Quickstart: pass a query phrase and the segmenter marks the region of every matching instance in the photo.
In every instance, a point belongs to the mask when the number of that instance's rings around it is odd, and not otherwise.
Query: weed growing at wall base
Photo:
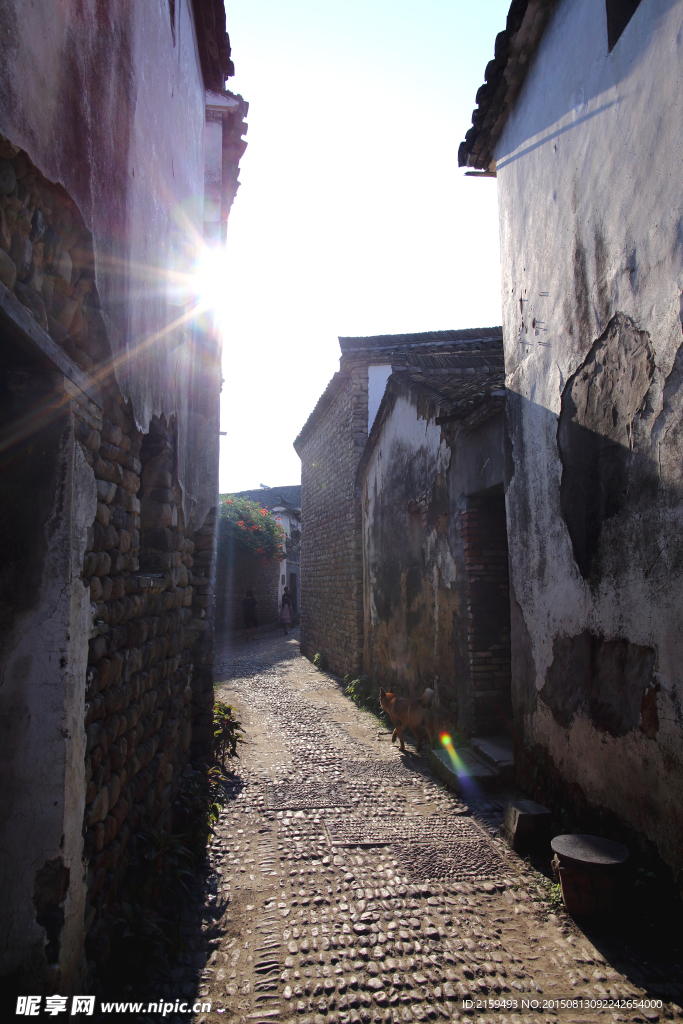
[[[220,759],[223,769],[225,769],[225,759],[238,757],[237,750],[238,743],[243,743],[243,730],[241,724],[235,717],[235,707],[215,699],[214,706],[214,753],[217,759]]]
[[[379,698],[379,691],[369,676],[363,674],[354,680],[349,673],[344,678],[345,688],[344,693],[360,708],[370,712],[384,723],[389,724],[391,720],[381,706]]]
[[[329,668],[329,663],[327,655],[323,652],[319,652],[314,656],[313,661],[314,666],[322,672],[327,672]]]

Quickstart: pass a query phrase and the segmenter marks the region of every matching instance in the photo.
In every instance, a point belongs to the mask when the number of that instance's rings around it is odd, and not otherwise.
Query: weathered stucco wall
[[[504,322],[511,455],[507,501],[513,607],[513,693],[524,749],[541,765],[539,781],[581,810],[605,811],[652,842],[675,870],[683,869],[683,762],[681,692],[683,653],[680,610],[683,605],[682,405],[683,185],[675,170],[683,159],[681,71],[683,52],[683,3],[664,0],[642,2],[610,55],[604,5],[589,0],[561,0],[553,15],[496,151],[501,223]]]
[[[86,893],[82,831],[85,796],[83,753],[85,745],[84,684],[88,659],[87,638],[91,621],[88,589],[81,577],[87,534],[96,506],[95,480],[74,437],[74,418],[68,400],[61,416],[46,423],[17,461],[6,465],[0,481],[5,557],[0,586],[2,613],[0,676],[2,683],[0,714],[2,776],[0,869],[3,894],[0,976],[16,974],[15,984],[26,989],[51,989],[62,970],[67,987],[80,960]],[[56,375],[15,370],[2,372],[3,409],[2,436],[19,428],[26,408],[53,402],[64,386]]]
[[[221,369],[216,344],[191,323],[168,326],[180,321],[191,300],[185,275],[202,238],[204,101],[205,94],[189,0],[176,0],[174,34],[167,0],[110,0],[106,5],[92,0],[43,0],[38,18],[32,0],[15,0],[0,9],[4,53],[0,74],[0,132],[23,149],[48,180],[62,184],[78,207],[93,238],[94,276],[102,306],[109,322],[115,376],[125,398],[132,399],[137,423],[145,432],[153,415],[179,415],[178,460],[186,518],[194,507],[198,524],[217,501],[215,487],[218,451],[218,389],[204,386],[205,374],[214,385]]]
[[[414,696],[437,683],[437,691],[447,700],[453,685],[453,627],[461,608],[456,583],[457,570],[448,542],[449,514],[448,483],[451,449],[416,395],[393,391],[388,401],[392,410],[387,412],[366,471],[363,490],[364,554],[364,664],[366,672],[378,683]]]
[[[440,410],[415,393],[390,382],[361,470],[363,493],[364,622],[364,668],[375,682],[406,695],[419,696],[428,685],[435,690],[434,706],[440,726],[456,726],[466,732],[500,733],[506,730],[492,711],[503,688],[506,723],[509,696],[509,613],[504,516],[502,512],[503,422],[500,412],[469,432],[452,422],[441,428],[435,422]],[[501,505],[497,536],[479,506],[488,507],[492,500]],[[496,609],[502,610],[491,629],[481,630],[479,611],[485,603],[484,619],[491,620]],[[473,499],[473,495],[493,490],[502,492],[495,498]]]

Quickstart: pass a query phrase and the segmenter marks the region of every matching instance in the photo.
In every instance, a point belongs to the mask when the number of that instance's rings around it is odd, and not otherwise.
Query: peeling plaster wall
[[[185,279],[179,283],[173,272],[186,273],[202,238],[204,171],[204,87],[197,53],[194,23],[189,0],[177,0],[174,36],[167,0],[40,0],[15,0],[0,7],[3,60],[0,70],[0,132],[27,152],[33,162],[48,179],[62,184],[78,206],[93,235],[95,278],[103,310],[108,316],[116,379],[126,400],[132,399],[138,426],[146,433],[152,415],[179,416],[179,470],[186,520],[193,510],[197,526],[217,502],[218,416],[220,355],[213,340],[191,324],[178,324],[191,298]]]
[[[64,415],[39,432],[24,459],[20,475],[7,472],[2,477],[2,501],[5,544],[12,541],[2,574],[2,601],[11,603],[11,620],[3,615],[0,706],[2,776],[5,781],[0,799],[3,843],[0,848],[0,870],[3,881],[0,976],[14,975],[14,987],[21,991],[49,990],[54,983],[43,952],[46,938],[56,943],[63,984],[68,988],[81,957],[85,900],[82,824],[85,800],[84,680],[88,661],[88,637],[91,619],[89,593],[80,576],[88,528],[94,517],[97,502],[94,476],[74,438],[73,418],[67,404]],[[3,375],[5,415],[15,401],[19,412],[30,402],[62,389],[55,375],[16,371]],[[55,865],[57,880],[39,887],[38,880]],[[33,496],[35,508],[26,509],[27,493]],[[27,562],[24,548],[29,546],[34,554]]]
[[[453,682],[452,634],[454,617],[458,614],[457,592],[454,588],[457,570],[448,542],[448,471],[452,453],[433,421],[418,413],[418,398],[408,394],[393,397],[393,408],[384,423],[367,468],[364,484],[364,667],[376,682],[411,696],[419,695],[438,678],[437,689],[449,692]]]
[[[428,685],[435,689],[434,707],[439,725],[473,731],[476,719],[470,624],[474,580],[481,574],[473,572],[468,549],[467,523],[469,495],[501,486],[503,465],[502,418],[500,414],[466,434],[453,425],[445,430],[434,424],[439,411],[415,394],[390,386],[379,414],[382,422],[363,474],[364,639],[364,667],[375,682],[406,695],[419,696]]]
[[[683,3],[666,0],[641,2],[612,52],[608,52],[605,5],[591,0],[561,0],[554,13],[496,150],[500,210],[505,351],[509,390],[507,412],[511,443],[507,496],[513,616],[513,697],[519,726],[519,758],[529,779],[535,762],[538,782],[587,813],[600,812],[653,843],[676,872],[683,868],[683,765],[681,696],[683,576],[683,431],[683,354],[681,328],[683,281],[683,188],[676,170],[683,158],[681,68],[683,53]],[[561,666],[576,666],[568,680]]]

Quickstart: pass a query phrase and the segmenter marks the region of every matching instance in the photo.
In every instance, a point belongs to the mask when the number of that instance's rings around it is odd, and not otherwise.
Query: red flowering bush
[[[263,508],[256,502],[230,494],[220,496],[218,540],[219,546],[232,544],[259,557],[263,563],[285,557],[284,544],[286,535],[284,530],[270,515],[267,509]]]

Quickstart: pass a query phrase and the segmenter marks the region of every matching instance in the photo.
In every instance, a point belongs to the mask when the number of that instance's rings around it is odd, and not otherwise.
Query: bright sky
[[[241,185],[229,220],[223,373],[220,492],[300,482],[300,462],[291,445],[339,364],[338,336],[413,332],[494,325],[501,322],[499,248],[495,179],[467,179],[457,165],[457,148],[469,126],[476,93],[493,52],[495,36],[505,25],[508,0],[241,0],[226,0],[227,22],[237,72],[229,87],[250,102],[248,148],[241,162]]]

